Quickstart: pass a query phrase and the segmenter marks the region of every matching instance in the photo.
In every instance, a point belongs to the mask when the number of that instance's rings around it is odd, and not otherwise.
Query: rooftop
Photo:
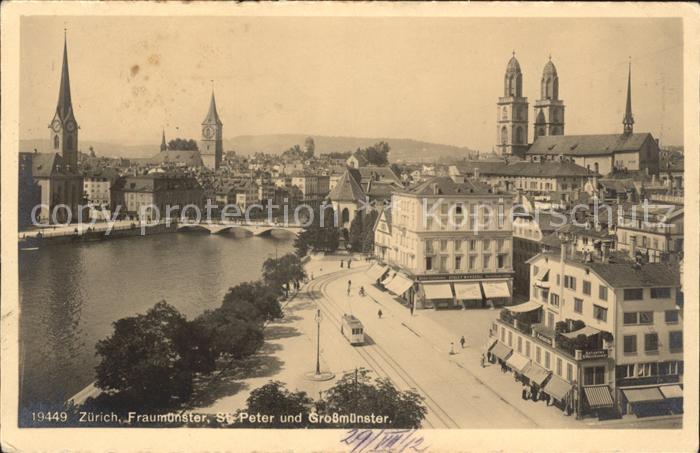
[[[527,151],[527,154],[570,155],[578,156],[607,154],[612,152],[635,151],[639,150],[647,139],[653,139],[650,133],[633,133],[631,134],[611,134],[577,135],[539,136]]]

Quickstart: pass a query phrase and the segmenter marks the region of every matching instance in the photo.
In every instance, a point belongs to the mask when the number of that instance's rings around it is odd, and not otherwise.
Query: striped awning
[[[523,370],[529,365],[530,359],[518,353],[513,352],[511,356],[507,359],[506,364],[512,369],[517,372],[522,374]]]
[[[454,283],[454,287],[456,298],[459,300],[482,300],[482,295],[480,286],[478,282],[474,282],[470,283],[466,282],[458,282]]]
[[[550,372],[537,364],[533,362],[529,362],[531,363],[524,369],[522,374],[528,378],[532,382],[542,387],[542,384],[546,379],[549,376]]]
[[[397,274],[393,280],[389,282],[386,288],[393,293],[400,296],[408,290],[412,286],[414,282],[400,274]]]
[[[452,299],[453,297],[451,288],[449,283],[438,283],[436,284],[423,284],[423,289],[425,294],[425,298],[429,300],[442,299]]]
[[[592,409],[612,407],[614,404],[608,385],[600,385],[598,386],[592,386],[584,387],[584,393],[589,406]]]
[[[545,268],[541,270],[540,270],[536,277],[535,278],[535,285],[545,288],[549,288],[550,287],[550,283],[548,278],[549,270],[550,269]]]
[[[651,402],[656,401],[660,401],[664,399],[664,397],[658,387],[649,387],[651,388],[622,389],[622,391],[629,403]]]
[[[561,378],[553,374],[550,379],[544,387],[545,392],[550,395],[554,398],[559,401],[563,401],[572,388],[572,384]]]
[[[512,349],[501,342],[497,341],[492,347],[490,351],[493,355],[504,361],[508,359],[512,352]]]
[[[534,301],[528,301],[514,306],[504,307],[509,311],[519,313],[528,312],[536,310],[542,308],[543,305],[538,302]]]
[[[683,398],[683,389],[678,385],[669,385],[665,386],[658,387],[665,398]]]
[[[381,278],[388,269],[388,267],[375,262],[366,272],[366,274],[373,282]]]
[[[486,298],[506,298],[511,297],[510,290],[506,281],[499,282],[481,282]]]
[[[390,273],[382,280],[381,284],[386,287],[391,280],[398,274],[395,273]]]

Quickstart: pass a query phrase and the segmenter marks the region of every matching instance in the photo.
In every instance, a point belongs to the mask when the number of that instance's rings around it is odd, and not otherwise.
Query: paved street
[[[223,379],[212,390],[213,396],[197,410],[208,412],[237,409],[244,406],[250,391],[273,379],[285,382],[289,389],[304,390],[316,399],[320,392],[333,385],[334,380],[321,383],[307,380],[303,374],[315,368],[316,334],[315,310],[318,305],[322,310],[321,337],[321,370],[335,372],[337,378],[357,367],[372,369],[379,376],[388,377],[401,389],[413,388],[422,395],[429,410],[425,426],[432,428],[573,428],[602,427],[606,424],[593,419],[578,421],[541,402],[523,401],[520,397],[521,388],[510,374],[503,374],[497,366],[480,367],[480,359],[491,321],[497,316],[498,310],[419,310],[411,317],[410,312],[389,294],[371,285],[364,272],[370,264],[354,260],[352,269],[340,268],[338,257],[312,259],[307,265],[308,272],[315,276],[285,308],[285,317],[282,321],[270,324],[266,330],[266,343],[261,353],[255,356],[247,368]],[[340,333],[340,319],[343,313],[352,313],[364,323],[367,342],[364,346],[352,347]],[[673,420],[645,421],[635,419],[615,421],[615,427],[675,427],[678,422]],[[467,338],[467,346],[461,350],[458,340],[462,334]],[[364,286],[367,294],[364,298],[358,295],[359,286]],[[352,280],[351,295],[347,295],[348,280]],[[450,342],[454,342],[455,354],[450,354]],[[384,313],[380,320],[377,315],[379,308]]]

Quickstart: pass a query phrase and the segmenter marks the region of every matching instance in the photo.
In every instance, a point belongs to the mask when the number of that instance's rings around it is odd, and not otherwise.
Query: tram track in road
[[[353,348],[358,355],[367,363],[368,367],[380,376],[388,377],[395,385],[398,380],[404,382],[406,387],[415,389],[421,393],[429,410],[425,422],[432,428],[460,428],[459,424],[427,393],[423,387],[415,381],[408,371],[398,364],[384,348],[376,343]],[[336,328],[340,329],[340,321],[342,317],[343,311],[334,298],[329,295],[326,289],[330,283],[334,281],[336,276],[330,274],[319,278],[307,287],[310,297],[317,302],[318,306],[329,318]],[[317,288],[323,297],[318,297],[313,294]]]

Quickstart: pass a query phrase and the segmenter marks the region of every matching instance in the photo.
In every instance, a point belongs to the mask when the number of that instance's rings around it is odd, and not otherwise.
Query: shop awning
[[[490,299],[493,298],[506,298],[511,297],[510,290],[506,282],[481,282],[486,298]]]
[[[509,357],[512,352],[512,349],[501,342],[497,341],[490,350],[491,354],[492,354],[498,358],[505,361]]]
[[[412,286],[414,282],[400,274],[397,274],[393,280],[387,284],[387,289],[393,293],[400,296],[408,290]]]
[[[664,399],[664,397],[658,387],[650,387],[652,388],[630,389],[623,389],[622,391],[629,403],[651,402],[656,401],[660,401]]]
[[[436,284],[423,284],[423,289],[425,294],[425,298],[429,300],[440,299],[453,299],[452,291],[449,283],[440,283]]]
[[[612,397],[610,393],[609,387],[606,385],[601,385],[597,386],[592,386],[584,387],[584,393],[589,406],[592,409],[602,408],[607,407],[611,407],[614,405]]]
[[[678,385],[669,385],[665,386],[658,387],[665,398],[683,398],[683,389]]]
[[[517,305],[505,307],[508,310],[512,312],[520,313],[533,311],[542,308],[542,304],[538,302],[533,301],[530,301]]]
[[[549,376],[550,372],[542,367],[533,362],[529,362],[531,363],[524,369],[522,374],[528,378],[532,382],[542,387],[542,384],[548,376]]]
[[[586,326],[574,332],[563,333],[564,336],[570,339],[574,339],[580,335],[584,335],[587,337],[589,337],[600,333],[601,331],[593,327]]]
[[[373,282],[381,278],[388,269],[388,267],[380,264],[376,263],[366,271],[366,274]]]
[[[561,378],[553,374],[550,379],[544,387],[544,391],[551,396],[557,400],[563,401],[566,396],[572,388],[572,384]]]
[[[494,345],[498,340],[496,339],[498,338],[489,337],[485,345],[485,351],[489,351]]]
[[[517,372],[522,374],[523,370],[529,365],[530,359],[518,353],[513,352],[511,356],[507,359],[506,364],[512,369]]]
[[[459,282],[454,284],[454,288],[457,300],[482,300],[482,295],[480,286],[478,282],[474,282],[468,283]]]
[[[535,285],[546,288],[549,288],[550,283],[548,277],[549,273],[549,269],[541,269],[535,278]]]
[[[396,276],[396,273],[390,273],[382,280],[381,284],[386,287],[391,280]]]

